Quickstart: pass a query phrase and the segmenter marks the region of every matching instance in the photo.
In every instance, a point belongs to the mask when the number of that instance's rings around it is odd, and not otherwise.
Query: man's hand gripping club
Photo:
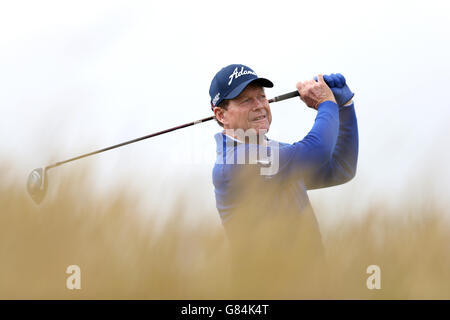
[[[298,82],[296,86],[301,98],[305,103],[309,107],[313,108],[317,110],[319,105],[323,102],[327,101],[331,101],[336,103],[333,93],[326,83],[322,74],[318,74],[318,81],[313,79],[302,82]]]

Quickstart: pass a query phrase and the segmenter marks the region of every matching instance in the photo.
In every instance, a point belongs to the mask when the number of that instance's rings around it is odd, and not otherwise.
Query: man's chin
[[[265,125],[260,125],[262,126],[257,126],[252,129],[256,130],[258,133],[259,134],[264,134],[268,132],[270,127],[271,126]]]

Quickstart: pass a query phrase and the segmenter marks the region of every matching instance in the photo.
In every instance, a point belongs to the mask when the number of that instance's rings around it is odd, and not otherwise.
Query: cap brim
[[[222,99],[233,99],[240,95],[240,94],[249,84],[254,82],[258,83],[264,87],[271,88],[275,85],[269,80],[265,78],[255,78],[257,79],[252,79],[244,82],[239,85],[234,89],[225,97]]]

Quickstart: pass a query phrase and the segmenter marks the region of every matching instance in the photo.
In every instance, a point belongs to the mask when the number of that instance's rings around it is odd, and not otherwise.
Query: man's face
[[[227,110],[223,110],[223,121],[224,129],[242,129],[245,131],[251,128],[257,130],[257,132],[264,130],[268,132],[272,119],[270,107],[263,88],[257,84],[249,84],[239,96],[229,101]]]

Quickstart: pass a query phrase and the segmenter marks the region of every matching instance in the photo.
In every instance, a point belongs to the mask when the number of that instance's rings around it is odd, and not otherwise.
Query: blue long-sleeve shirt
[[[319,105],[317,115],[313,126],[309,133],[301,140],[292,144],[280,143],[269,139],[268,154],[278,153],[278,169],[274,175],[261,175],[262,163],[250,164],[243,164],[236,159],[240,155],[245,154],[245,159],[249,159],[249,154],[253,148],[260,149],[260,145],[243,143],[220,133],[215,135],[217,146],[217,159],[213,169],[213,182],[215,189],[216,205],[225,228],[232,221],[236,219],[235,215],[240,207],[250,206],[245,196],[252,193],[264,194],[264,204],[259,205],[257,218],[278,214],[282,211],[300,215],[309,212],[313,217],[313,224],[317,225],[307,194],[307,190],[327,187],[342,184],[353,178],[356,172],[358,152],[358,131],[354,105],[339,107],[335,102],[327,101]]]

